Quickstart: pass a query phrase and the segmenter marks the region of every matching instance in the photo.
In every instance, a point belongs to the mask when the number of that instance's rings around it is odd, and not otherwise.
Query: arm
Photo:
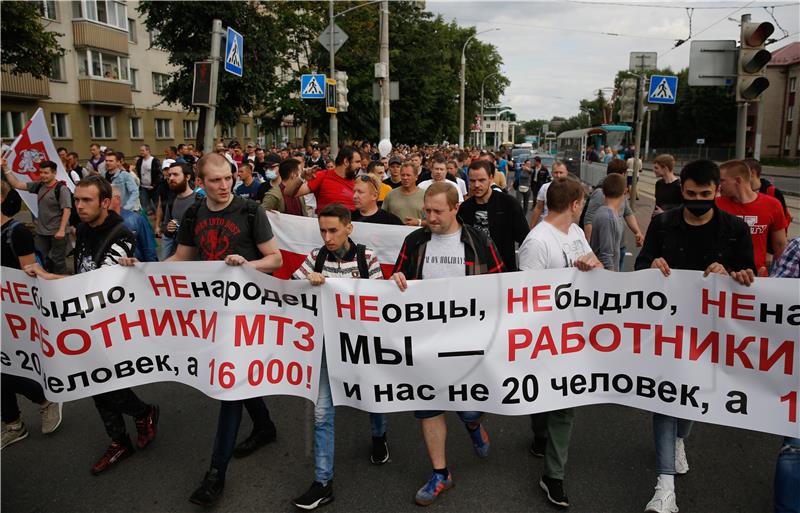
[[[25,273],[32,277],[37,277],[47,280],[53,280],[65,278],[68,276],[51,273],[46,271],[42,268],[40,264],[34,261],[34,262],[23,267]]]
[[[53,236],[57,239],[62,239],[65,237],[66,229],[68,224],[71,211],[71,208],[63,208],[62,211],[62,217],[61,217],[59,229]]]
[[[544,208],[544,202],[540,200],[537,200],[536,205],[533,211],[530,223],[530,228],[533,229],[537,225],[539,221]]]
[[[275,238],[273,238],[258,245],[259,250],[263,256],[261,259],[249,262],[252,265],[258,270],[265,273],[273,272],[281,267],[283,262],[282,257]]]
[[[6,170],[5,160],[3,160],[3,171],[10,185],[14,188],[19,190],[23,190],[27,191],[27,183],[23,182],[16,177],[13,172]]]
[[[312,192],[307,183],[297,182],[302,184],[293,192],[291,191],[289,186],[287,186],[287,194],[291,196],[298,197],[303,196]]]
[[[124,185],[128,194],[128,200],[126,205],[122,205],[124,209],[133,211],[139,198],[139,190],[135,180],[129,173],[128,180],[125,180]]]
[[[787,245],[787,238],[786,231],[783,227],[779,229],[774,231],[770,235],[770,239],[772,243],[772,247],[775,261],[779,260]]]
[[[641,232],[636,216],[632,214],[624,218],[626,223],[629,228],[633,233],[635,237],[635,242],[637,247],[641,247],[645,238]]]
[[[280,202],[278,197],[272,194],[267,193],[262,201],[262,206],[265,210],[269,210],[280,211]]]
[[[162,195],[158,193],[157,207],[156,205],[155,224],[154,229],[157,237],[160,237],[162,233],[161,230],[161,226],[164,212],[164,208],[162,200]]]
[[[606,270],[614,270],[614,248],[611,230],[612,228],[607,217],[604,215],[599,217],[595,220],[594,227],[590,241],[591,248],[598,259]]]

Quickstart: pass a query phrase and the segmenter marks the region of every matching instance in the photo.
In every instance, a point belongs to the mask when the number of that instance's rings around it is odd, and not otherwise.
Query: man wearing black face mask
[[[683,206],[669,210],[653,218],[648,228],[643,247],[635,263],[635,270],[658,268],[666,278],[670,276],[671,268],[704,271],[704,277],[711,273],[729,275],[744,286],[753,282],[755,266],[752,241],[749,228],[742,220],[717,208],[714,202],[720,184],[720,170],[716,164],[707,160],[696,160],[683,167],[680,176]],[[654,496],[646,507],[645,512],[665,513],[678,511],[675,492],[674,474],[686,474],[689,468],[683,441],[690,433],[692,422],[656,413],[653,418],[656,452],[656,469],[659,474]]]

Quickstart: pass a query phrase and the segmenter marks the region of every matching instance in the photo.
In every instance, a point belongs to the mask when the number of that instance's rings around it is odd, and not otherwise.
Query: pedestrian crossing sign
[[[301,76],[301,99],[323,99],[326,97],[325,92],[325,82],[326,76],[321,74],[305,74]]]
[[[650,84],[648,98],[648,103],[661,104],[676,104],[678,76],[670,76],[652,75],[650,78]]]
[[[243,36],[228,26],[226,40],[225,57],[224,70],[242,78],[243,72]]]

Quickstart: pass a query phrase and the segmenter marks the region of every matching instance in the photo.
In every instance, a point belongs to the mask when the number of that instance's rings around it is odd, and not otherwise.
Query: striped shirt
[[[330,278],[360,278],[360,274],[356,254],[356,244],[350,241],[350,248],[341,260],[330,251],[321,273],[324,276]],[[292,275],[292,279],[307,279],[308,275],[314,271],[316,260],[320,250],[319,248],[311,251],[302,264]],[[371,249],[367,247],[365,250],[365,256],[368,268],[369,279],[383,279],[383,276],[376,253]]]

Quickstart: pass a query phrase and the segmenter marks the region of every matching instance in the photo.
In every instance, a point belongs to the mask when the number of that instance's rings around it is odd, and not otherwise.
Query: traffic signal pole
[[[210,154],[214,149],[214,142],[215,124],[219,68],[221,57],[221,40],[223,33],[221,20],[215,18],[212,23],[211,49],[210,54],[211,66],[210,71],[209,94],[209,105],[207,108],[205,122],[203,144],[203,151]]]
[[[641,168],[641,144],[643,124],[644,105],[647,92],[646,86],[647,76],[642,72],[639,77],[639,96],[637,106],[635,140],[635,147],[632,182],[629,201],[631,210],[635,209],[636,205],[636,199],[638,192],[638,181]]]
[[[330,77],[331,79],[335,78],[335,58],[334,25],[335,21],[334,12],[334,0],[329,0],[329,26],[331,27],[330,34],[329,49]],[[338,153],[339,146],[338,141],[338,121],[336,113],[331,113],[330,116],[329,135],[330,149],[330,156],[335,157]]]
[[[746,151],[747,114],[748,108],[748,102],[741,101],[737,103],[736,145],[735,146],[735,159],[740,160],[745,159]],[[752,15],[748,14],[742,14],[741,19],[742,27],[746,23],[750,21]],[[740,48],[745,45],[743,39],[740,43]],[[737,82],[737,89],[742,85]]]

